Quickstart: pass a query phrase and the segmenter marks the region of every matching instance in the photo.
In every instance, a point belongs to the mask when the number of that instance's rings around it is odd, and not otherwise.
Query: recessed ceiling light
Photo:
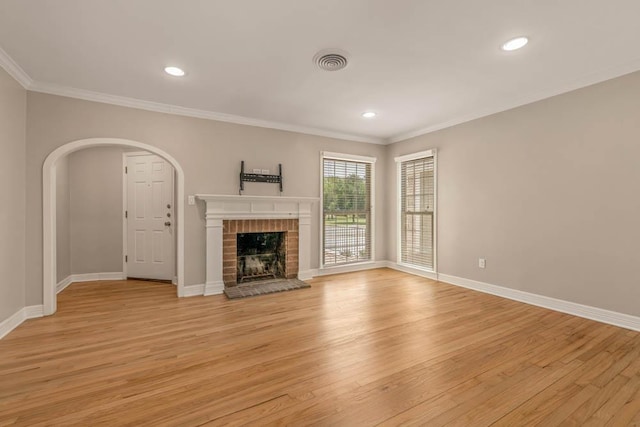
[[[172,66],[164,67],[164,71],[168,74],[172,76],[179,77],[185,76],[185,72],[181,69],[177,67]]]
[[[507,41],[501,46],[502,50],[507,51],[512,51],[517,50],[525,46],[528,42],[529,41],[527,37],[521,36],[520,36]]]
[[[374,112],[368,111],[363,113],[362,112],[362,117],[367,118],[374,118],[377,114]]]

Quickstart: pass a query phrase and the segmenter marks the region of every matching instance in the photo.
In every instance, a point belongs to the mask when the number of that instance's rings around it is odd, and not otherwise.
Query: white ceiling
[[[386,142],[452,125],[640,69],[640,0],[623,0],[203,0],[0,0],[0,46],[12,60],[15,75],[22,69],[34,82],[25,84],[35,90],[238,122],[374,142]],[[351,54],[349,67],[336,73],[316,70],[311,58],[324,48],[338,48]],[[528,35],[531,43],[520,51],[505,53],[498,47],[510,37]],[[182,67],[189,73],[182,80],[165,75],[162,70],[167,64]],[[379,117],[368,121],[360,116],[364,110],[375,110]],[[11,60],[4,56],[4,68],[12,68]],[[127,98],[150,102],[137,103]]]

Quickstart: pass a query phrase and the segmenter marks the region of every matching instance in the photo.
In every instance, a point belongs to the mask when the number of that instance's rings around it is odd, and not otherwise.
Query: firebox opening
[[[262,232],[258,233],[237,233],[237,280],[239,283],[250,280],[254,280],[274,278],[282,278],[286,277],[286,260],[284,232]]]

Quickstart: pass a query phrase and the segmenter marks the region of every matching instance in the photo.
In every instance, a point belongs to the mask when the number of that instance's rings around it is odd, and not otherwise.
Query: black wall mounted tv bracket
[[[244,190],[244,182],[255,182],[274,183],[279,184],[279,190],[282,194],[283,189],[282,170],[282,166],[280,163],[278,166],[279,174],[275,175],[252,173],[244,173],[244,161],[241,161],[240,183],[239,192],[240,196]]]

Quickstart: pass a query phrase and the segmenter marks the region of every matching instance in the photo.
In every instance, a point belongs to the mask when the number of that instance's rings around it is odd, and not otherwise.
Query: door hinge
[[[125,218],[128,218],[128,210],[126,210],[125,213]]]
[[[125,166],[125,174],[129,173],[128,172],[128,168],[129,167]]]
[[[125,262],[128,262],[128,255],[125,255]]]

